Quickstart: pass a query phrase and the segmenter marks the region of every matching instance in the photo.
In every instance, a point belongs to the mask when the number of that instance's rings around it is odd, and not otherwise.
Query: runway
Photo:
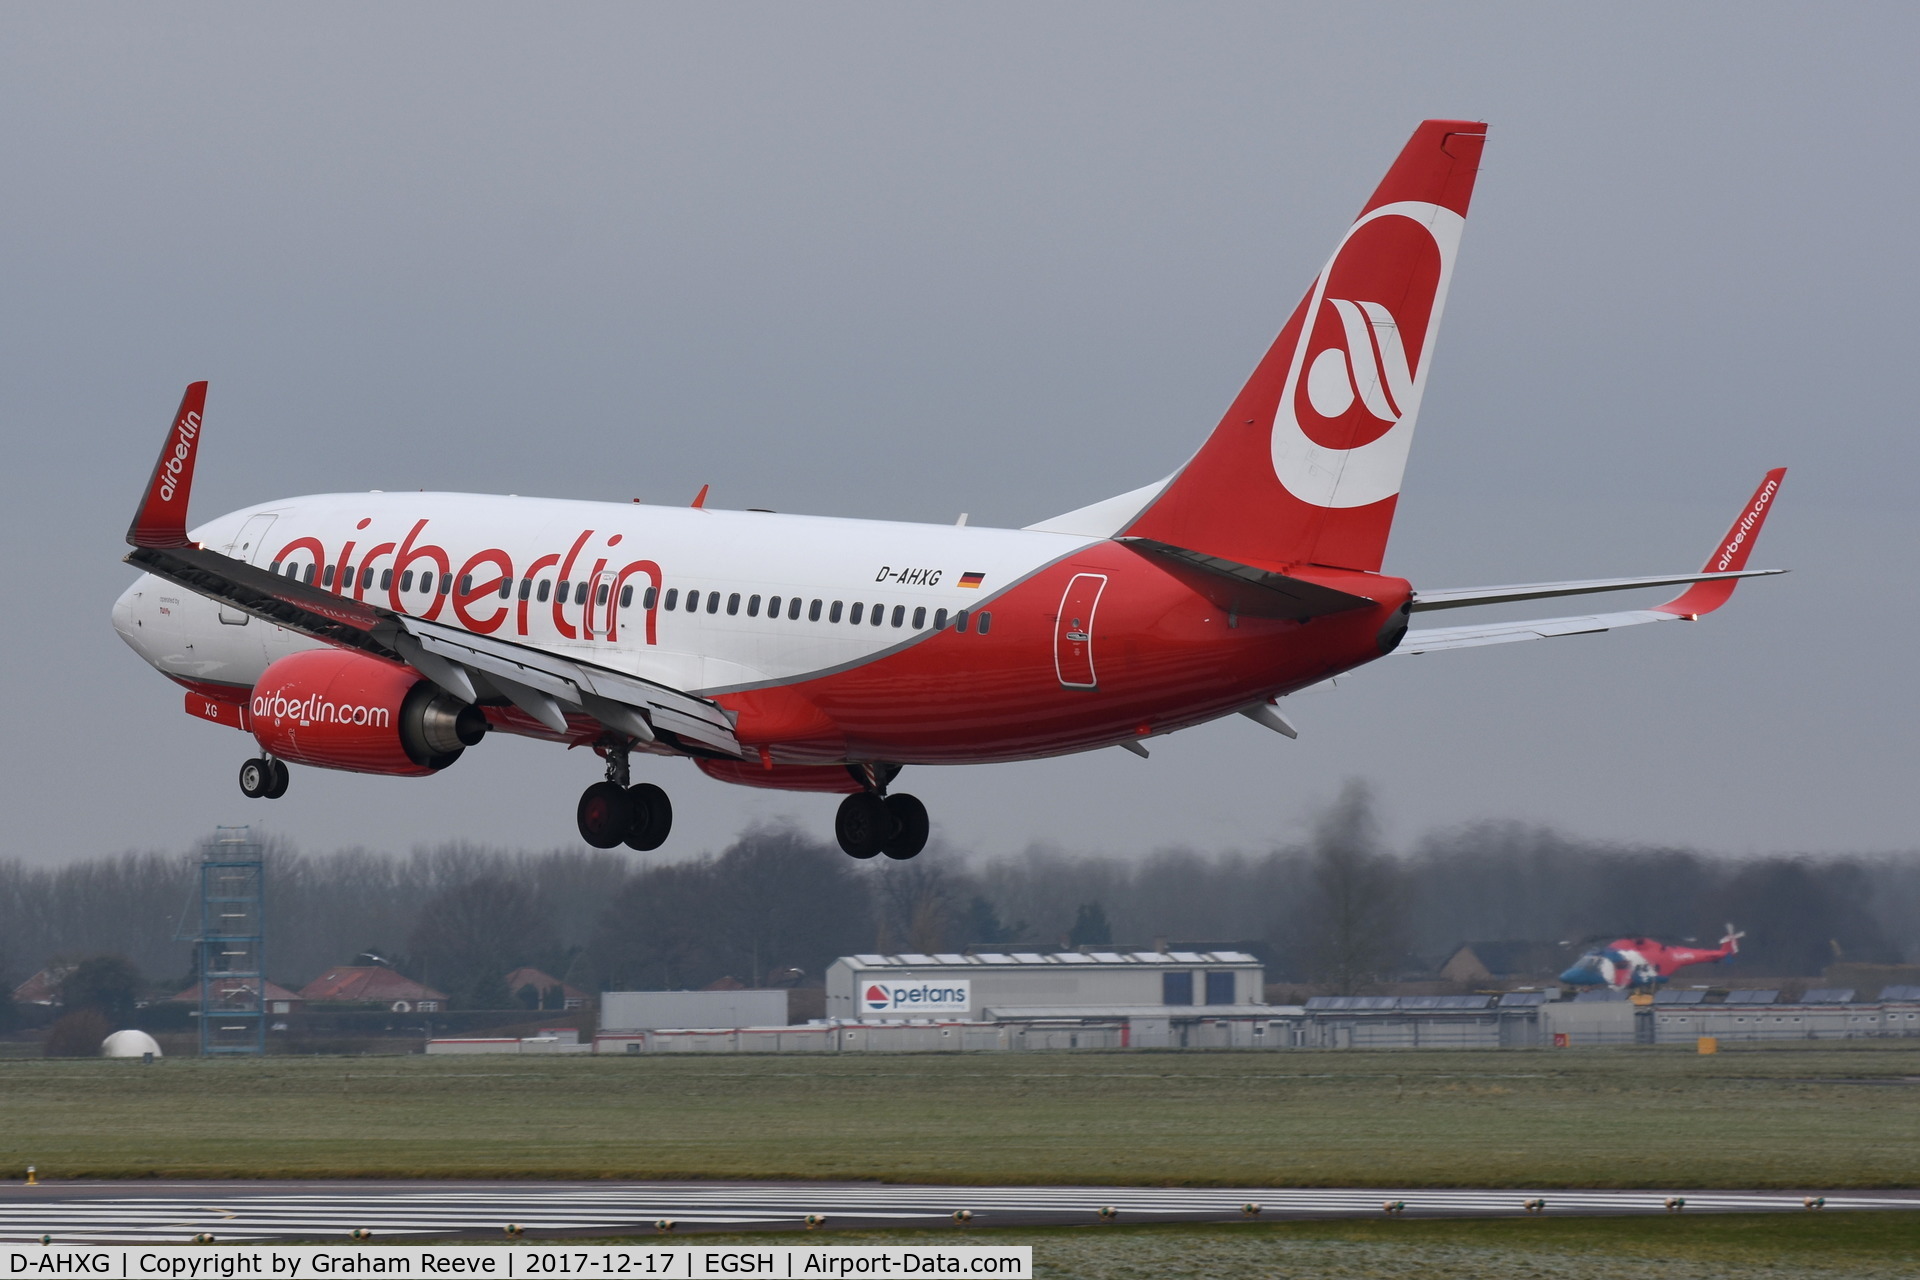
[[[722,1231],[800,1230],[808,1215],[824,1215],[824,1228],[947,1228],[969,1233],[998,1226],[1083,1225],[1101,1222],[1103,1208],[1119,1224],[1382,1217],[1387,1203],[1404,1203],[1396,1217],[1520,1217],[1525,1200],[1542,1199],[1548,1216],[1806,1211],[1805,1198],[1825,1195],[1825,1211],[1920,1209],[1920,1191],[1762,1192],[1700,1190],[1501,1190],[1230,1188],[995,1187],[772,1182],[510,1183],[472,1182],[314,1183],[222,1181],[195,1183],[135,1182],[0,1186],[0,1241],[119,1244],[186,1242],[204,1232],[221,1242],[334,1241],[364,1229],[377,1241],[503,1238],[508,1223],[525,1227],[525,1239],[662,1234],[655,1224],[668,1219],[673,1235]],[[963,1229],[952,1216],[963,1209],[972,1219]],[[1673,1198],[1684,1198],[1684,1208],[1668,1209]]]

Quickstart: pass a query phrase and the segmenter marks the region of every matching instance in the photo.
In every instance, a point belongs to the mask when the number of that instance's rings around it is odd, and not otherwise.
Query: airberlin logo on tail
[[[866,1011],[967,1012],[970,1008],[970,983],[966,980],[952,980],[945,982],[916,981],[910,982],[867,983],[863,988],[861,1006]]]
[[[1294,497],[1318,507],[1362,507],[1396,495],[1399,488],[1464,218],[1440,205],[1400,201],[1372,210],[1354,224],[1313,286],[1300,319],[1270,438],[1276,477]]]
[[[1777,480],[1767,479],[1742,517],[1736,524],[1713,565],[1713,572],[1726,571],[1737,563],[1745,561],[1743,550],[1749,538],[1756,532],[1779,485]]]
[[[175,494],[179,478],[192,452],[192,448],[201,422],[200,413],[188,412],[178,421],[174,447],[165,457],[161,467],[159,495],[163,501],[171,502]]]

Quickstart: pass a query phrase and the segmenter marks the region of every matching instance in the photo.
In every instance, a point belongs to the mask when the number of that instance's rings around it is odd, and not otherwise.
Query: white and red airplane
[[[835,833],[849,855],[911,858],[925,846],[929,818],[917,798],[888,789],[902,767],[1021,760],[1119,745],[1145,756],[1144,740],[1238,712],[1292,738],[1274,700],[1379,658],[1700,617],[1731,595],[1783,477],[1771,471],[1700,573],[1454,590],[1424,590],[1380,570],[1486,130],[1475,122],[1421,123],[1212,435],[1169,479],[1019,530],[939,526],[708,509],[702,495],[686,508],[428,492],[335,494],[261,503],[188,530],[186,516],[207,384],[189,386],[133,524],[127,561],[146,572],[115,604],[115,628],[146,661],[185,688],[187,712],[252,734],[263,752],[239,773],[245,795],[279,797],[293,763],[387,775],[430,775],[495,731],[595,749],[606,770],[578,802],[578,830],[591,845],[655,849],[669,834],[672,806],[659,786],[629,780],[631,754],[690,757],[709,776],[744,785],[842,794]],[[1685,583],[1670,602],[1629,612],[1408,630],[1415,612]]]

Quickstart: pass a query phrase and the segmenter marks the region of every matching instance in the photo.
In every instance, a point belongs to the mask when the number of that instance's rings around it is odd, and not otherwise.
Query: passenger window
[[[860,625],[863,619],[864,602],[853,602],[849,614],[849,625]]]
[[[937,631],[944,630],[947,624],[948,616],[948,611],[944,609],[940,609],[936,611],[934,618],[934,629]]]
[[[540,603],[544,603],[548,601],[551,591],[552,585],[550,581],[544,579],[539,582],[536,594],[536,600]]]
[[[871,620],[871,625],[878,627],[882,625],[884,621],[886,610],[883,604],[877,603],[872,607]]]
[[[335,566],[329,563],[324,569],[321,575],[321,586],[329,588],[333,586],[335,574]]]
[[[727,608],[727,612],[729,616],[734,616],[738,614],[742,598],[739,593],[733,593],[728,597]]]
[[[643,596],[643,608],[650,610],[655,607],[658,591],[657,587],[649,586],[646,590]]]
[[[557,602],[563,604],[567,601],[571,588],[571,581],[562,579],[558,581],[555,597]]]
[[[747,608],[747,613],[749,617],[758,617],[761,604],[761,598],[757,593],[748,597]]]
[[[500,583],[497,594],[499,599],[510,599],[514,583],[512,578],[503,578]]]
[[[281,572],[282,561],[276,560],[270,563],[269,570],[270,574],[277,575]]]
[[[699,604],[700,592],[697,590],[689,590],[686,595],[685,608],[686,612],[697,612]]]
[[[927,615],[927,609],[923,606],[915,608],[912,623],[913,629],[918,630],[924,628]]]
[[[450,593],[452,584],[452,575],[448,573],[440,575],[439,594],[443,596]]]
[[[379,585],[381,590],[391,590],[393,571],[390,567],[382,571]]]
[[[820,620],[823,606],[822,600],[816,598],[811,602],[808,612],[808,619],[816,622]]]
[[[520,581],[517,595],[519,600],[524,601],[528,600],[531,594],[534,583],[532,579],[524,579]]]
[[[904,625],[905,615],[905,605],[897,605],[893,607],[892,618],[892,627],[899,628]]]
[[[631,607],[633,599],[634,591],[632,585],[625,585],[622,590],[619,601],[621,608]]]
[[[955,630],[960,633],[966,633],[969,625],[969,611],[962,609],[955,614]]]
[[[837,623],[841,620],[843,609],[843,603],[840,601],[833,601],[829,609],[828,620],[833,623]]]
[[[605,582],[598,584],[595,594],[595,601],[597,605],[604,606],[608,601],[610,593],[610,585]]]
[[[316,565],[312,564],[308,564],[304,569],[301,581],[307,584],[311,584],[314,580]]]
[[[782,596],[774,595],[769,597],[767,609],[767,615],[770,619],[779,617],[782,609]]]
[[[461,575],[460,582],[460,595],[469,597],[472,593],[472,574]]]
[[[574,603],[577,605],[582,605],[586,603],[589,588],[589,584],[584,580],[577,584],[574,595]]]
[[[988,611],[983,611],[978,614],[977,621],[977,634],[986,635],[990,629],[992,614]]]
[[[787,615],[789,620],[798,620],[803,604],[801,597],[794,597],[789,600],[788,612]]]
[[[402,572],[400,587],[401,591],[411,591],[413,585],[414,573],[410,570]]]
[[[671,611],[675,608],[679,592],[677,588],[667,590],[663,608],[668,611]]]
[[[721,602],[720,592],[716,591],[711,591],[707,593],[707,598],[706,613],[713,614],[717,613]]]

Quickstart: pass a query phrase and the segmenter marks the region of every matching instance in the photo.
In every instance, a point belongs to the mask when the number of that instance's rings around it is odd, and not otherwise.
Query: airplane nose
[[[1590,967],[1575,966],[1567,969],[1559,977],[1559,981],[1572,985],[1585,985],[1599,982],[1599,976],[1596,970]]]
[[[152,647],[145,634],[151,609],[148,604],[156,581],[151,575],[143,575],[116,599],[112,609],[112,620],[115,630],[128,645],[144,658],[149,658]]]

